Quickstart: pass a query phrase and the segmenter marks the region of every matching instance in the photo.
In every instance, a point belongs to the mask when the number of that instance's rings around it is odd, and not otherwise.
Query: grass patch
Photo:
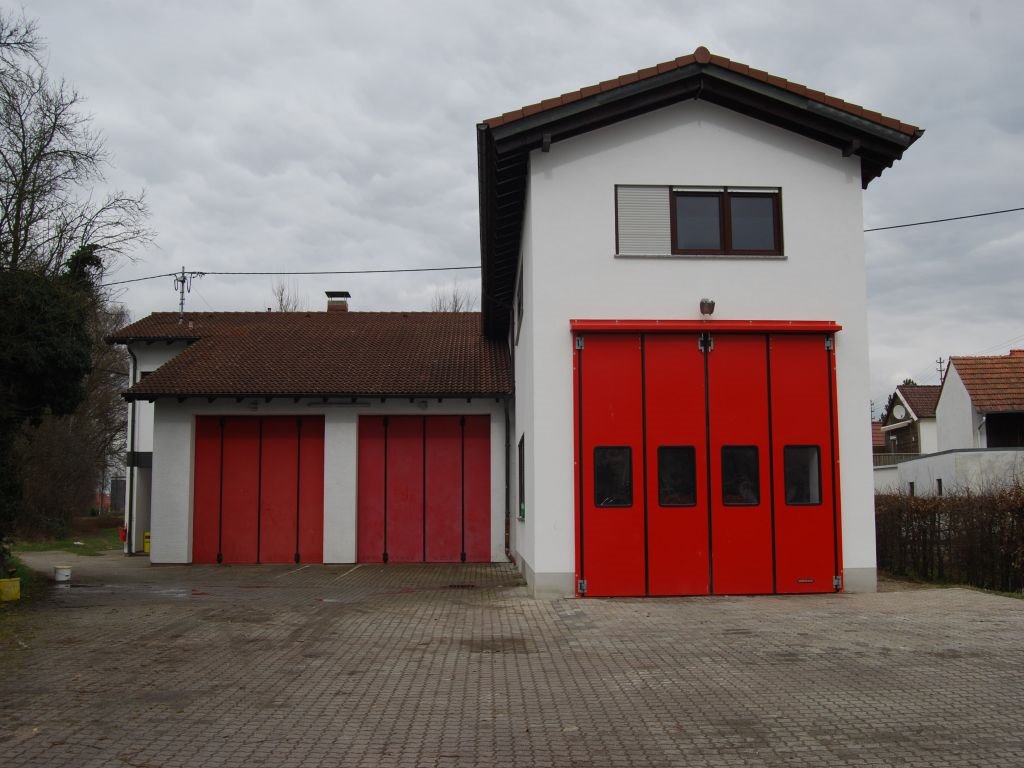
[[[55,539],[51,538],[27,540],[16,540],[12,547],[13,552],[64,551],[79,555],[94,556],[110,550],[119,550],[123,548],[117,528],[102,528],[94,531],[77,533],[70,536]]]

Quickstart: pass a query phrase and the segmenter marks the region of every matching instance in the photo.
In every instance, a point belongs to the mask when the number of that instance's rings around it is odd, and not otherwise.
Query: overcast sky
[[[114,160],[107,177],[113,187],[146,192],[157,241],[108,278],[120,280],[172,271],[364,269],[479,264],[475,124],[486,117],[694,51],[702,43],[715,52],[923,127],[928,133],[864,193],[866,228],[1024,206],[1024,2],[723,2],[532,2],[238,1],[28,0],[23,6],[47,38],[49,68],[81,91]],[[877,408],[902,378],[937,384],[936,357],[999,352],[1024,345],[1024,212],[866,235],[873,399]],[[291,287],[313,310],[323,307],[323,289],[350,289],[355,309],[428,309],[435,289],[457,283],[478,293],[478,271],[408,275],[290,278]],[[273,278],[208,276],[195,282],[185,308],[192,310],[255,310],[271,306]],[[128,285],[121,297],[135,317],[178,308],[170,277]]]

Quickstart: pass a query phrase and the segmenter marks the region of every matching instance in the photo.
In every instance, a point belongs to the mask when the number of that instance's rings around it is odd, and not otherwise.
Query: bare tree
[[[476,310],[477,297],[459,286],[453,282],[448,288],[436,288],[431,304],[431,312],[469,312]]]
[[[82,98],[64,81],[52,81],[37,56],[41,44],[33,21],[0,12],[0,270],[30,269],[58,275],[76,250],[92,245],[105,266],[118,257],[130,256],[130,249],[152,238],[145,224],[147,212],[143,195],[133,196],[117,191],[95,198],[91,190],[105,181],[103,171],[108,159],[102,138],[91,126],[91,118],[82,111]]]
[[[305,296],[299,294],[293,285],[280,281],[275,281],[272,288],[272,292],[276,305],[277,312],[290,312],[305,311],[307,308],[307,301]]]

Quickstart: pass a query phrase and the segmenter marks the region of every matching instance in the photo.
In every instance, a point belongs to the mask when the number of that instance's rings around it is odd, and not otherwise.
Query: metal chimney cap
[[[351,298],[350,292],[346,291],[325,291],[325,295],[329,298],[345,298],[343,299]]]

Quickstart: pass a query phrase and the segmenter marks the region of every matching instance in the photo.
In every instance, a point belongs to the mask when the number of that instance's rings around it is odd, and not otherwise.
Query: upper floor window
[[[779,255],[781,251],[779,204],[779,190],[754,192],[725,190],[711,191],[688,189],[673,189],[671,209],[672,239],[672,252],[679,254],[715,254],[738,255],[746,254]]]
[[[616,254],[624,256],[700,256],[783,257],[781,194],[780,188],[682,187],[621,185],[616,187]]]

